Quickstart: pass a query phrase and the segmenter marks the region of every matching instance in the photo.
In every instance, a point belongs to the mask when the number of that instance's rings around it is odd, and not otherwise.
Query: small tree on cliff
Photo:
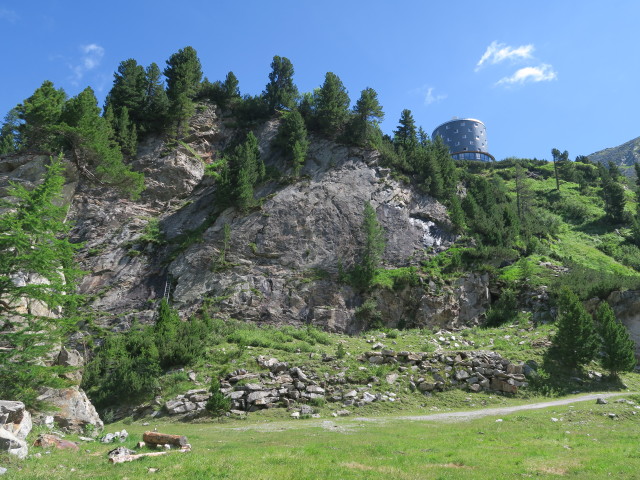
[[[611,376],[616,376],[618,372],[627,371],[631,371],[636,367],[635,349],[635,345],[624,325],[616,319],[614,312],[607,302],[602,302],[599,306],[595,314],[595,318],[598,323],[599,330],[602,341],[602,351],[604,355],[602,359],[602,366],[611,372]]]
[[[364,242],[361,250],[360,263],[354,268],[354,279],[357,286],[363,289],[365,289],[371,286],[377,270],[380,265],[386,244],[384,236],[384,230],[378,222],[376,212],[369,202],[365,202],[363,223],[361,228],[364,236]]]

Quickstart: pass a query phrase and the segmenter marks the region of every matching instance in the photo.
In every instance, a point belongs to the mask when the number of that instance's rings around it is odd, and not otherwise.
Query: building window
[[[465,126],[465,122],[461,122],[460,125],[461,126]]]
[[[464,139],[466,139],[467,138],[466,134],[461,137]]]

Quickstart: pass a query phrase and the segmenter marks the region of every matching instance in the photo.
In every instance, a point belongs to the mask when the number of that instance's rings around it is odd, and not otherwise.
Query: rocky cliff
[[[364,301],[361,294],[338,280],[339,264],[347,268],[358,261],[364,203],[371,202],[386,233],[385,269],[414,265],[426,256],[448,248],[455,239],[444,205],[393,178],[387,169],[380,167],[377,152],[348,147],[314,137],[300,179],[292,179],[281,156],[270,145],[280,123],[273,119],[255,130],[266,166],[283,173],[279,179],[266,182],[255,192],[262,205],[244,216],[233,208],[222,209],[215,203],[215,181],[205,174],[205,164],[218,158],[236,133],[212,106],[195,115],[187,138],[172,146],[153,136],[141,144],[133,168],[145,174],[147,187],[140,201],[125,200],[109,189],[84,181],[69,163],[69,182],[65,188],[65,200],[70,204],[69,219],[74,225],[73,238],[84,245],[79,258],[82,268],[87,272],[79,288],[87,296],[96,324],[123,331],[136,319],[152,322],[159,300],[166,294],[184,317],[196,311],[205,302],[216,305],[222,315],[263,322],[298,324],[311,323],[333,331],[356,332],[365,326],[355,320],[354,311]],[[471,274],[450,285],[419,285],[396,291],[381,290],[373,293],[385,322],[390,325],[404,324],[454,326],[476,322],[489,304],[488,277]],[[8,181],[37,182],[47,157],[25,155],[0,159],[0,183],[6,186]],[[225,225],[229,225],[231,234],[224,269],[218,264]],[[149,233],[157,221],[160,233],[151,238]]]

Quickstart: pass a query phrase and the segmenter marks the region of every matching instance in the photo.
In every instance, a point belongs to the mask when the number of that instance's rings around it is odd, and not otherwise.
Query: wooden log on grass
[[[163,445],[168,444],[177,446],[183,448],[188,444],[187,436],[165,434],[157,432],[148,431],[143,433],[143,441],[150,446],[153,445]]]

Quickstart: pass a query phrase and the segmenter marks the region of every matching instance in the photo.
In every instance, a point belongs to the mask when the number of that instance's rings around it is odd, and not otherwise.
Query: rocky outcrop
[[[420,327],[454,329],[478,324],[491,302],[491,298],[489,290],[489,275],[470,273],[446,285],[437,285],[432,282],[425,286],[407,287],[401,290],[379,290],[375,294],[380,311],[388,326],[395,327],[402,326],[416,328]]]
[[[448,248],[455,239],[444,205],[390,177],[389,170],[379,166],[379,154],[313,137],[301,178],[267,182],[256,191],[262,206],[245,215],[232,208],[223,211],[215,204],[215,181],[204,174],[204,164],[216,160],[235,133],[226,127],[214,107],[207,106],[193,118],[189,135],[181,142],[170,147],[159,138],[148,138],[141,146],[132,167],[145,173],[147,189],[139,202],[130,202],[101,190],[82,188],[75,197],[70,214],[75,223],[74,238],[83,242],[82,267],[89,272],[82,281],[80,292],[91,296],[97,324],[115,330],[126,330],[135,319],[152,322],[158,300],[169,287],[173,305],[185,316],[197,310],[205,299],[215,299],[222,314],[240,319],[283,324],[311,324],[336,332],[357,332],[364,327],[353,320],[356,308],[364,301],[360,294],[337,280],[340,267],[348,268],[358,261],[364,203],[371,202],[386,233],[387,247],[382,261],[387,269],[418,264],[425,257]],[[455,283],[434,288],[428,284],[399,292],[377,292],[378,304],[385,322],[391,326],[408,317],[415,326],[453,327],[477,322],[488,305],[487,278],[471,275]],[[270,168],[288,173],[288,167],[278,152],[271,149],[271,141],[277,132],[278,120],[270,120],[256,130],[262,157]],[[159,218],[163,236],[154,243],[142,239],[148,224]],[[226,224],[232,229],[224,266],[218,264]]]
[[[82,433],[89,432],[93,434],[99,433],[103,428],[103,423],[94,407],[89,400],[83,390],[76,386],[60,389],[46,388],[37,400],[53,406],[56,410],[49,412],[41,412],[38,416],[39,420],[44,423],[47,416],[52,416],[55,423],[61,428],[67,431],[77,433]]]

